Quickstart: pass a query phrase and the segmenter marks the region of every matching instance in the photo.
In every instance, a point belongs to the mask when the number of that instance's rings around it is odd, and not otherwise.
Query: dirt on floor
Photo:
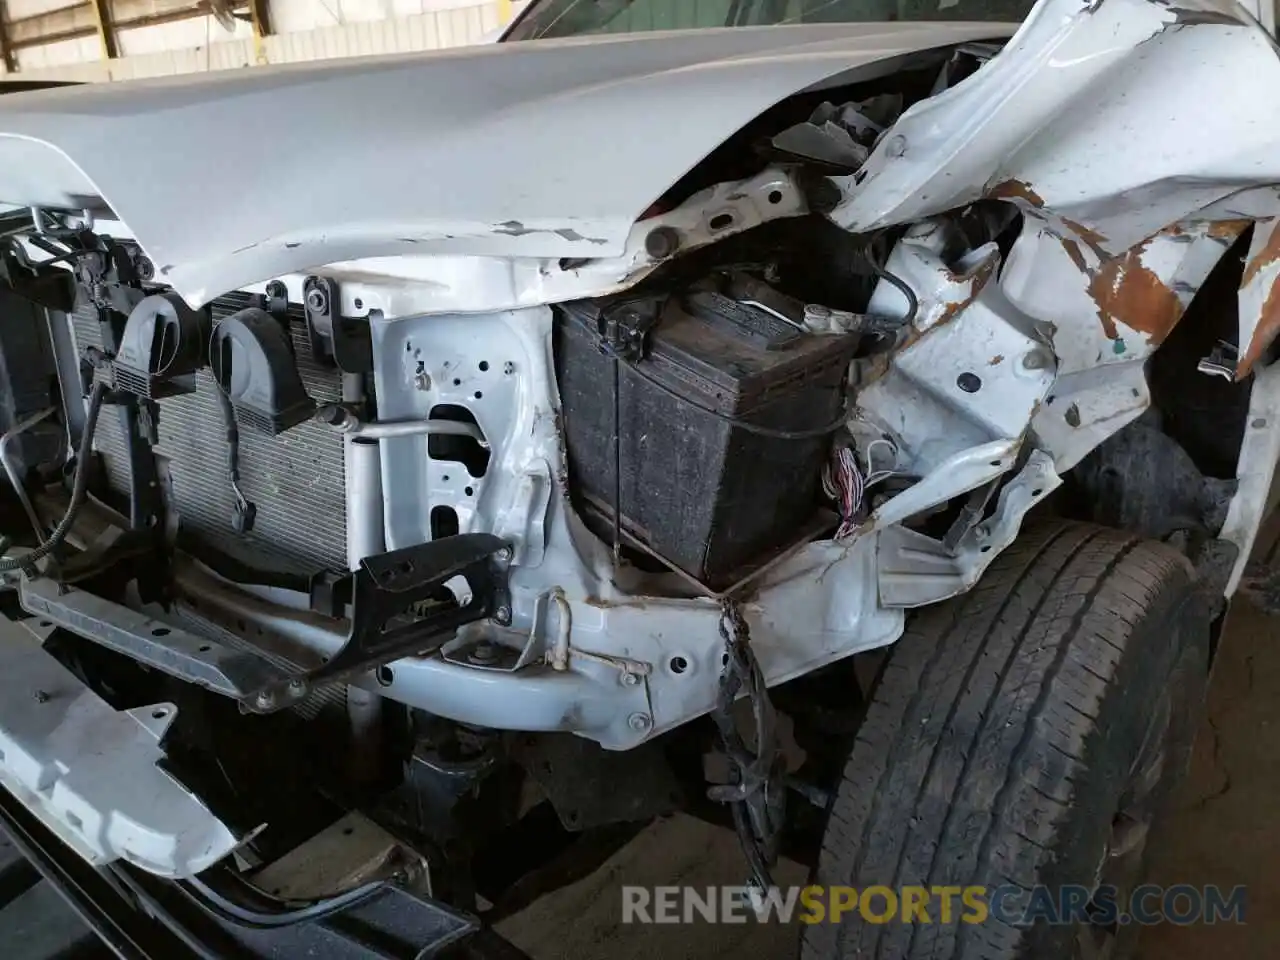
[[[1280,861],[1280,825],[1276,796],[1280,783],[1280,651],[1280,621],[1239,600],[1231,612],[1218,657],[1206,713],[1187,780],[1171,820],[1152,856],[1152,883],[1247,887],[1246,924],[1159,926],[1144,930],[1138,960],[1195,960],[1216,954],[1238,960],[1280,957],[1280,887],[1272,871]],[[537,960],[717,960],[733,957],[787,960],[796,956],[798,929],[778,924],[707,925],[623,925],[621,884],[710,886],[743,884],[746,871],[733,834],[684,816],[655,824],[588,878],[544,899],[500,926],[500,931]],[[803,884],[807,875],[799,865],[784,862],[774,876],[780,885]]]

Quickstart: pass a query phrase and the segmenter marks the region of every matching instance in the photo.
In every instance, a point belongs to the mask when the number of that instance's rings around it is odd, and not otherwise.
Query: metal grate
[[[230,528],[234,502],[228,482],[225,435],[212,374],[206,369],[198,372],[196,393],[159,400],[158,452],[167,462],[175,506],[183,526],[215,540],[234,541],[259,551],[314,567],[346,568],[345,500],[342,438],[321,425],[307,421],[274,438],[240,429],[241,487],[258,509],[253,533],[239,538]],[[299,371],[308,393],[319,403],[341,400],[341,372],[320,366],[311,358],[301,306],[292,305],[290,315]],[[121,492],[128,490],[128,460],[120,421],[107,408],[100,419],[95,445],[104,458],[112,487]],[[91,309],[83,308],[70,316],[77,351],[102,342],[98,322]],[[250,294],[234,293],[213,301],[213,322],[253,304]]]

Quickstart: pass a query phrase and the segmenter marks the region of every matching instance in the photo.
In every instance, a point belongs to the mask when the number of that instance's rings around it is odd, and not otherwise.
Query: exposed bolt
[[[482,641],[478,643],[469,651],[467,659],[474,664],[489,664],[496,661],[498,652],[494,645],[486,641]]]
[[[907,146],[907,141],[905,137],[901,135],[895,135],[886,143],[886,155],[893,158],[904,156]]]
[[[304,681],[300,679],[294,679],[289,682],[289,690],[295,694],[300,694],[306,690],[306,685]]]
[[[645,238],[645,248],[648,255],[654,259],[665,259],[671,257],[679,250],[681,243],[681,234],[671,226],[659,226],[652,230]]]
[[[621,676],[623,685],[628,686],[637,686],[640,682],[640,678],[636,674],[629,671],[624,671]]]
[[[648,715],[641,713],[632,713],[628,719],[628,725],[633,731],[642,732],[649,730],[652,723],[651,719]]]
[[[510,607],[504,604],[497,607],[493,616],[493,620],[500,625],[506,626],[511,624],[512,618],[512,612]]]
[[[34,698],[37,703],[46,703],[51,699],[51,695],[45,691],[37,689],[34,694]]]
[[[262,690],[255,697],[255,704],[260,709],[265,709],[271,707],[274,702],[274,696],[270,691]]]
[[[505,546],[496,551],[495,557],[501,562],[509,562],[512,560],[513,554],[511,547]]]
[[[322,313],[326,311],[328,306],[327,296],[321,288],[317,287],[313,287],[306,293],[306,304],[307,308],[316,313]]]
[[[348,418],[348,411],[340,405],[335,403],[330,403],[319,406],[313,415],[315,420],[330,426],[338,426],[344,423]]]

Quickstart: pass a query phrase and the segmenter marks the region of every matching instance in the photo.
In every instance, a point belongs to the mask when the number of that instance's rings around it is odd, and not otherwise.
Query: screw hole
[[[211,646],[207,644],[203,644],[198,647],[198,652],[204,653],[208,653],[212,650]]]
[[[767,195],[768,202],[773,205],[779,204],[783,198],[782,191],[774,190]]]
[[[454,378],[452,382],[454,386],[460,386],[462,380],[458,378]]]
[[[449,475],[443,475],[442,480],[442,482],[449,482],[450,478]]]
[[[363,302],[361,298],[356,298],[353,302],[354,307],[357,309],[363,309]]]
[[[687,659],[682,656],[674,656],[670,662],[670,667],[673,673],[678,675],[685,673],[689,665]]]
[[[980,548],[980,553],[988,553],[991,549],[991,545],[985,545]]]
[[[394,680],[394,675],[392,669],[386,666],[380,666],[375,672],[375,677],[378,683],[383,686],[390,686]]]
[[[153,719],[159,720],[165,718],[168,712],[162,709],[158,709],[153,711],[151,715]]]
[[[957,378],[957,386],[963,391],[969,393],[976,393],[981,389],[982,383],[981,378],[971,372],[963,372]]]
[[[478,365],[480,371],[484,372],[488,371],[489,367],[489,363],[486,361],[480,361]]]
[[[39,627],[46,628],[52,626],[51,621],[43,619],[39,621]]]
[[[1003,464],[999,460],[995,460],[990,462],[990,467],[999,467]]]
[[[1043,490],[1038,488],[1032,491],[1032,497],[1037,497],[1042,496]]]
[[[475,391],[474,396],[475,399],[479,400],[483,398],[483,393],[480,391]]]
[[[474,492],[473,488],[471,486],[467,486],[464,490],[464,493],[468,496],[472,496]]]
[[[354,828],[349,826],[344,828],[342,832],[344,836],[350,836],[354,834]]]
[[[163,637],[169,635],[172,631],[168,628],[164,627],[158,627],[151,630],[152,635],[156,637]]]
[[[727,213],[722,213],[711,218],[708,224],[711,230],[718,231],[725,229],[733,225],[734,219],[732,215]]]

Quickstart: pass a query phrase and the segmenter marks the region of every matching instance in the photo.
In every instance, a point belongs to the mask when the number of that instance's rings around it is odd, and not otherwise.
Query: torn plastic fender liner
[[[114,710],[42,648],[27,626],[0,619],[0,783],[81,856],[96,866],[121,859],[162,877],[184,878],[200,872],[228,855],[239,839],[202,802],[156,765],[164,754],[159,742],[178,714],[174,704],[160,703],[125,711]]]

